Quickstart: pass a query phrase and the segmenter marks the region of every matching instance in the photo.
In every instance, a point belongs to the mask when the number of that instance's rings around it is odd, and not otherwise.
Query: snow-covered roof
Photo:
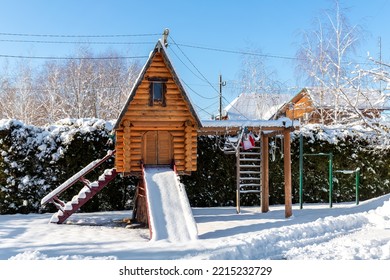
[[[271,127],[286,128],[294,126],[299,126],[299,122],[290,120],[289,118],[281,118],[277,120],[202,120],[202,127],[207,128],[214,127],[218,128],[231,127],[252,127],[269,128]]]
[[[277,111],[281,104],[286,101],[290,96],[282,94],[272,94],[246,93],[242,93],[237,97],[228,105],[225,108],[225,113],[228,117],[229,120],[263,120],[268,119]]]
[[[365,109],[384,109],[387,105],[387,96],[382,92],[376,89],[366,89],[358,90],[351,88],[339,89],[333,93],[328,89],[316,87],[312,88],[306,88],[302,90],[306,92],[310,97],[313,102],[313,105],[319,108],[335,107],[335,96],[339,96],[338,103],[337,105],[340,107],[355,107],[362,110]]]
[[[340,110],[351,108],[357,108],[361,110],[373,109],[380,110],[390,110],[389,95],[376,89],[369,89],[359,90],[348,88],[350,89],[340,89],[337,93],[338,96],[337,105]],[[288,101],[281,106],[271,118],[275,119],[284,114],[290,105],[299,102],[303,97],[308,96],[312,102],[312,105],[317,108],[327,109],[328,108],[335,108],[336,101],[335,97],[336,93],[331,94],[330,89],[315,87],[310,88],[306,86]]]

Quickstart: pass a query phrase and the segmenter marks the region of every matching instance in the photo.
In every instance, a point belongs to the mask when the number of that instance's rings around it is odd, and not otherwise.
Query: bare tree
[[[4,118],[11,118],[18,119],[30,124],[39,119],[42,114],[41,113],[42,108],[37,99],[37,94],[35,90],[35,80],[33,71],[31,66],[28,62],[24,61],[17,65],[17,75],[2,78],[1,93],[2,102],[1,113]]]
[[[42,111],[45,117],[43,123],[37,123],[41,125],[48,123],[52,123],[58,120],[69,116],[65,109],[65,102],[63,96],[63,86],[61,74],[62,74],[61,67],[56,61],[51,61],[44,64],[38,82],[39,87],[38,91],[39,91],[38,97],[39,99],[39,103],[42,104]]]
[[[241,62],[241,67],[239,73],[239,83],[238,89],[240,94],[252,94],[252,98],[255,93],[257,102],[251,105],[262,108],[256,108],[258,112],[263,112],[261,118],[265,118],[270,107],[273,106],[279,105],[285,101],[285,94],[282,94],[282,89],[284,85],[278,81],[276,71],[271,69],[267,66],[265,57],[261,55],[261,50],[257,49],[248,49],[242,57]]]
[[[340,3],[336,0],[333,8],[324,12],[320,17],[316,19],[316,27],[312,30],[303,32],[302,37],[303,40],[297,53],[297,66],[299,74],[305,77],[312,87],[316,89],[317,99],[317,113],[320,117],[322,123],[339,123],[359,119],[367,122],[364,112],[375,108],[369,108],[371,98],[377,98],[376,93],[367,89],[368,86],[354,63],[353,57],[363,37],[363,29],[358,25],[353,25],[349,22],[346,11],[340,7]]]
[[[96,56],[88,48],[79,47],[76,54],[67,60],[61,61],[46,61],[41,68],[31,67],[29,61],[23,61],[14,69],[14,74],[6,67],[0,75],[0,117],[18,119],[30,124],[42,125],[54,122],[63,118],[100,118],[108,120],[117,118],[140,70],[140,64],[136,61],[128,61],[115,51],[110,51]]]
[[[124,59],[118,59],[119,54],[115,52],[111,51],[106,53],[102,54],[103,57],[112,59],[97,60],[95,67],[96,82],[95,111],[95,116],[99,118],[108,119],[112,119],[117,118],[126,100],[140,68],[138,63],[133,63],[129,65]]]

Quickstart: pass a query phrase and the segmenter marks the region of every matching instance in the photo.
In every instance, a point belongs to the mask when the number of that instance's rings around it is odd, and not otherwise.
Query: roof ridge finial
[[[168,43],[167,39],[169,34],[169,30],[167,27],[165,30],[164,28],[163,34],[162,41],[165,47],[168,47]]]

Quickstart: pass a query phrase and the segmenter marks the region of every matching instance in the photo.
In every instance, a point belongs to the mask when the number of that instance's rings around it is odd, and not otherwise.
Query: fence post
[[[333,205],[332,199],[333,187],[333,155],[331,152],[329,155],[329,205],[331,209]]]
[[[356,184],[356,205],[359,205],[359,193],[360,177],[360,168],[357,168],[355,172],[356,174],[355,173],[356,178],[355,176]]]
[[[300,209],[304,208],[303,207],[303,137],[302,133],[300,133],[299,152],[299,197]]]

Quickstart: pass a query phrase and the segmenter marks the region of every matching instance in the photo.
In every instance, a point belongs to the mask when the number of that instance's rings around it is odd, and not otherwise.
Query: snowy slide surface
[[[160,240],[167,240],[171,242],[185,242],[198,239],[197,228],[184,187],[180,184],[179,179],[175,172],[171,169],[167,167],[146,167],[144,170],[144,176],[146,185],[150,224],[152,231],[152,236],[151,240],[155,241]]]

